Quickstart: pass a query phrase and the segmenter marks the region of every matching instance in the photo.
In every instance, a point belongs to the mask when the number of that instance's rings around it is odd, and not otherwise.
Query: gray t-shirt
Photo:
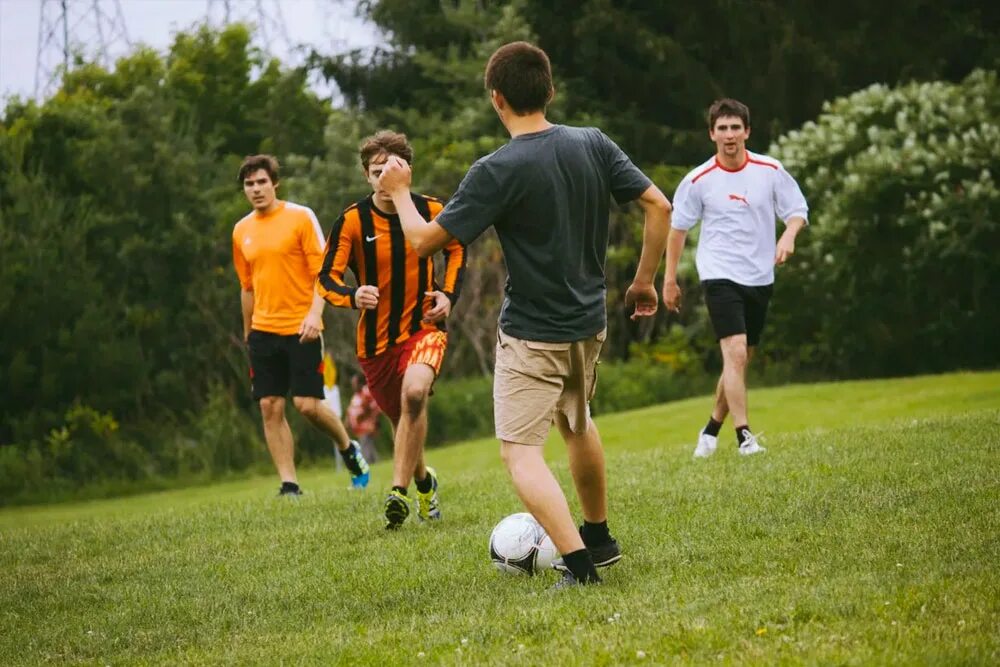
[[[612,194],[619,204],[637,199],[652,183],[611,139],[597,129],[556,125],[544,131],[514,137],[509,143],[474,163],[455,193],[435,221],[466,246],[492,225],[496,228],[508,270],[499,324],[504,333],[521,339],[550,342],[572,342],[590,337],[606,328],[606,285],[604,268],[609,237],[609,207]]]

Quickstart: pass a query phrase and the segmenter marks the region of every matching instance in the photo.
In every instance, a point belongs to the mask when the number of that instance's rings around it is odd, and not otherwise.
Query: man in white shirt
[[[796,235],[807,224],[808,206],[798,185],[777,160],[748,151],[745,144],[750,135],[749,109],[733,98],[716,101],[709,109],[709,136],[718,149],[716,155],[686,175],[677,189],[666,254],[666,272],[662,298],[670,310],[679,311],[682,292],[676,281],[676,271],[688,231],[700,221],[702,225],[695,261],[710,316],[723,355],[723,370],[717,386],[711,418],[700,434],[694,456],[706,457],[715,452],[719,430],[727,414],[732,414],[741,455],[749,455],[765,451],[749,427],[745,373],[754,350],[759,343],[774,282],[774,266],[783,264],[794,252]],[[776,239],[776,218],[786,225],[780,239]]]

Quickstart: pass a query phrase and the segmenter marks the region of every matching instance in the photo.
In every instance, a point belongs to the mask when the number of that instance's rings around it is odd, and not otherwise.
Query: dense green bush
[[[434,395],[429,403],[428,418],[429,422],[427,442],[430,447],[471,437],[493,435],[493,377],[481,377],[440,381],[435,384]]]
[[[802,185],[810,204],[810,226],[802,235],[798,254],[779,272],[774,299],[780,306],[771,323],[773,353],[842,376],[901,374],[938,371],[959,367],[992,367],[1000,362],[996,333],[1000,326],[1000,199],[996,178],[1000,171],[1000,86],[996,72],[976,71],[959,85],[941,82],[910,84],[893,89],[879,84],[827,104],[819,119],[780,139],[772,150]]]

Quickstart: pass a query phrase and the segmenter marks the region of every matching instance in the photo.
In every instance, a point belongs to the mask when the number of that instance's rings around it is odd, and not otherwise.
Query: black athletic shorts
[[[304,343],[299,342],[300,335],[281,335],[251,329],[248,340],[252,397],[256,400],[270,396],[284,397],[291,391],[292,396],[324,398],[324,380],[322,364],[322,347],[319,339]]]
[[[769,302],[773,289],[773,284],[762,286],[744,286],[727,279],[710,279],[702,282],[705,300],[717,340],[742,333],[747,335],[748,346],[758,346],[764,325]]]

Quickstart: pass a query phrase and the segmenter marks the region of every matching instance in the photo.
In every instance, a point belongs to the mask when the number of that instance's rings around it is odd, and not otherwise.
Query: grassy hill
[[[490,438],[433,451],[428,459],[441,473],[444,521],[436,525],[409,524],[391,535],[381,529],[380,507],[389,478],[388,464],[375,465],[372,486],[362,493],[348,491],[345,473],[311,468],[299,479],[309,494],[298,502],[275,498],[276,479],[267,477],[117,500],[0,510],[0,664],[207,664],[568,664],[595,665],[692,663],[997,664],[1000,655],[1000,455],[1000,372],[786,387],[751,392],[752,424],[765,432],[767,454],[746,459],[737,456],[729,423],[713,459],[692,461],[693,438],[706,419],[710,399],[699,398],[598,419],[608,452],[611,525],[627,556],[606,574],[604,586],[552,594],[555,573],[533,578],[500,575],[487,561],[490,528],[504,515],[521,510]],[[546,449],[559,476],[570,489],[562,445],[554,438]]]

